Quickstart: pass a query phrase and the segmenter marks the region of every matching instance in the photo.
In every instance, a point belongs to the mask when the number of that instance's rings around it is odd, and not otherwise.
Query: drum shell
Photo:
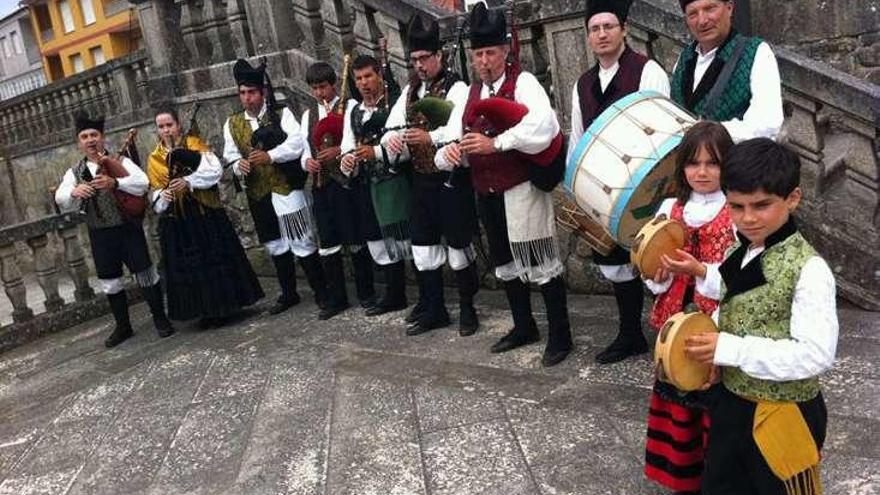
[[[712,365],[698,363],[687,357],[684,351],[686,339],[691,336],[706,332],[718,332],[717,327],[709,316],[700,312],[692,312],[688,313],[680,312],[670,317],[659,332],[655,345],[654,360],[655,366],[659,380],[669,383],[683,391],[695,391],[708,381]]]
[[[676,150],[686,130],[697,121],[694,117],[665,96],[655,91],[643,91],[628,95],[613,104],[595,119],[579,141],[567,164],[564,185],[581,209],[602,224],[618,244],[628,248],[640,228],[652,218],[663,199],[673,196],[675,192],[674,172],[676,159]]]
[[[662,215],[647,223],[640,229],[634,240],[630,253],[632,263],[646,278],[653,278],[661,264],[661,256],[666,255],[673,257],[677,249],[682,249],[685,243],[686,229],[680,222],[668,219]]]

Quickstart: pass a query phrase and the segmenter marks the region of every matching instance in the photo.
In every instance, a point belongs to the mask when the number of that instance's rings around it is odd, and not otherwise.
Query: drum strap
[[[714,85],[707,96],[705,104],[703,108],[703,117],[709,117],[713,115],[716,106],[720,100],[732,76],[737,65],[743,54],[746,47],[747,38],[741,35],[737,40],[733,51],[730,57],[726,63]]]

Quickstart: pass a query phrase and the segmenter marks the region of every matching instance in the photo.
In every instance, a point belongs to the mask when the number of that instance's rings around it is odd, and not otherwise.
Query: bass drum
[[[584,133],[567,163],[564,185],[579,207],[605,227],[618,244],[629,249],[636,234],[653,216],[663,199],[675,195],[674,173],[677,148],[685,132],[697,121],[692,115],[668,98],[655,91],[643,91],[631,94],[617,101],[599,115]]]

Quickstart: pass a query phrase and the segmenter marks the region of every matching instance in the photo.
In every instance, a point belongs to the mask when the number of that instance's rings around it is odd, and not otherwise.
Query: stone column
[[[321,0],[293,0],[293,8],[296,21],[299,25],[301,31],[306,33],[305,39],[300,49],[319,60],[328,60],[331,56],[331,50],[325,36],[325,32],[324,23],[321,14]]]
[[[79,225],[71,225],[61,228],[58,233],[62,240],[64,247],[64,257],[69,269],[71,277],[75,286],[75,300],[79,302],[90,300],[95,297],[95,292],[89,284],[89,271],[81,244],[78,235]]]
[[[151,62],[151,66],[157,74],[164,74],[178,70],[186,66],[186,61],[188,57],[186,50],[182,48],[184,44],[181,34],[181,12],[178,3],[166,0],[130,0],[130,3],[136,4],[138,8],[138,14],[145,47]]]
[[[254,54],[254,48],[248,25],[248,20],[245,8],[243,4],[243,0],[227,0],[227,7],[226,14],[232,38],[233,49],[236,58],[245,58]]]
[[[32,249],[38,281],[45,295],[45,307],[47,312],[51,312],[61,308],[64,304],[63,299],[59,296],[58,289],[58,282],[57,269],[52,256],[48,249],[48,234],[40,234],[42,235],[27,239],[26,243]]]
[[[28,307],[26,297],[26,289],[18,265],[15,254],[15,243],[9,243],[4,245],[0,246],[0,275],[6,294],[13,306],[13,321],[17,323],[33,318],[33,311]]]

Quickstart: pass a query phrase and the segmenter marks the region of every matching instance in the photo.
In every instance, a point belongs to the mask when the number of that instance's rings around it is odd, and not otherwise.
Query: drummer
[[[586,27],[588,43],[598,61],[594,66],[580,77],[572,91],[571,131],[568,152],[569,158],[583,135],[594,119],[613,103],[626,95],[642,90],[654,90],[669,96],[669,82],[666,74],[659,64],[632,50],[625,42],[627,15],[631,1],[607,0],[587,1],[587,16]],[[592,256],[605,278],[612,282],[619,314],[619,333],[613,342],[596,356],[596,360],[603,364],[617,362],[631,356],[647,352],[648,346],[642,333],[641,320],[644,298],[642,284],[631,264],[629,252],[618,245],[606,256],[594,250]]]
[[[672,257],[663,256],[656,274],[644,274],[646,286],[657,296],[649,320],[654,330],[659,330],[671,316],[683,310],[691,303],[710,316],[718,304],[719,294],[711,278],[706,276],[710,269],[716,272],[727,250],[735,242],[735,231],[720,183],[721,164],[733,142],[725,127],[715,122],[701,121],[687,131],[678,149],[675,177],[677,198],[669,198],[662,203],[657,214],[684,224],[687,230],[684,248]],[[670,384],[657,380],[655,384],[649,406],[645,472],[648,478],[676,492],[697,493],[700,488],[708,415],[700,403],[699,394],[683,393]]]

